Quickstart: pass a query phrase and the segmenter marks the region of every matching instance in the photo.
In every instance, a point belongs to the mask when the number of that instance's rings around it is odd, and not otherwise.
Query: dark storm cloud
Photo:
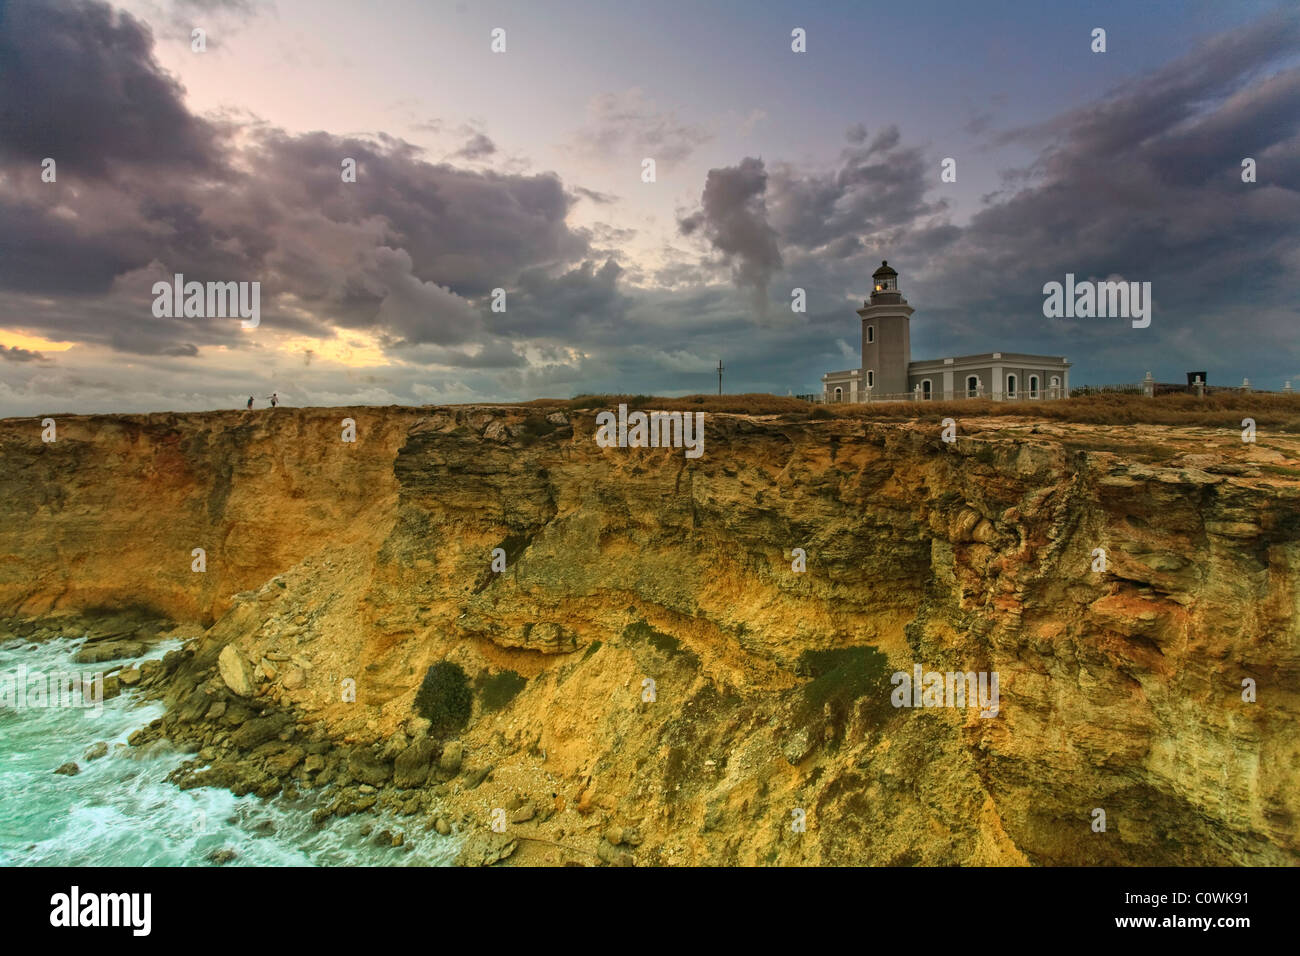
[[[193,281],[260,281],[264,326],[329,337],[336,328],[368,330],[388,347],[463,345],[485,336],[482,307],[493,288],[507,288],[528,268],[559,268],[587,252],[588,238],[565,224],[574,197],[555,175],[511,175],[429,163],[417,147],[382,133],[371,139],[312,133],[297,136],[261,126],[210,125],[186,113],[179,89],[153,60],[150,32],[130,17],[114,15],[105,4],[66,2],[43,6],[23,2],[0,18],[0,50],[9,57],[0,95],[7,129],[0,150],[32,164],[30,176],[12,178],[0,200],[0,288],[14,294],[0,303],[0,320],[141,355],[191,355],[209,343],[247,347],[237,322],[191,318],[157,319],[151,315],[152,284],[180,272]],[[53,153],[59,161],[57,182],[40,182],[39,158]],[[480,156],[494,148],[486,136],[475,136],[466,148]],[[343,159],[356,160],[357,182],[342,182]],[[511,360],[499,351],[470,350],[498,364]],[[59,103],[54,112],[33,108],[46,100]]]
[[[53,215],[47,204],[0,196],[0,289],[8,291],[72,295],[106,292],[116,275],[143,264],[140,256],[113,242],[111,236],[89,236],[81,234],[69,219]]]
[[[182,88],[152,59],[152,36],[147,27],[127,14],[90,0],[8,0],[0,9],[0,63],[5,66],[0,88],[0,155],[7,160],[30,163],[36,177],[42,157],[55,158],[61,175],[100,176],[118,162],[213,173],[218,165],[214,131],[208,123],[191,115],[182,103]]]
[[[777,233],[768,222],[766,195],[768,179],[762,159],[747,157],[736,166],[711,169],[707,175],[699,210],[679,220],[679,230],[684,235],[700,233],[731,268],[736,286],[753,290],[753,298],[760,311],[765,311],[767,303],[767,288],[773,273],[782,267],[781,253],[777,245]]]
[[[33,362],[48,362],[48,358],[38,351],[29,350],[18,347],[11,347],[0,344],[0,357],[9,362],[18,362],[22,363]]]
[[[1205,324],[1213,335],[1216,309],[1253,300],[1259,335],[1276,335],[1289,282],[1280,281],[1295,265],[1300,242],[1300,69],[1280,66],[1279,61],[1300,52],[1300,16],[1275,16],[1209,41],[1180,60],[1122,86],[1105,99],[1032,128],[1011,131],[1005,138],[1044,145],[1016,194],[980,212],[942,255],[943,286],[986,301],[985,309],[1005,313],[1009,301],[1037,311],[1043,283],[1073,272],[1081,278],[1121,275],[1130,280],[1152,281],[1158,306],[1168,323]],[[1258,162],[1258,183],[1242,183],[1241,162],[1248,155]]]
[[[618,288],[623,269],[614,259],[608,259],[602,263],[588,260],[559,273],[541,267],[524,270],[508,294],[506,313],[491,316],[491,324],[494,331],[511,337],[553,339],[567,343],[595,344],[629,335],[639,337],[647,333],[643,330],[626,328],[624,320],[630,303],[629,297]]]
[[[772,173],[768,199],[770,222],[783,241],[804,251],[842,259],[863,249],[861,238],[885,231],[909,228],[916,220],[934,215],[945,208],[943,201],[927,202],[926,193],[937,181],[934,164],[927,161],[920,147],[901,146],[901,133],[895,125],[884,128],[868,143],[866,130],[860,126],[850,129],[847,139],[854,144],[843,151],[839,167],[824,173],[804,174],[787,165],[775,165]]]
[[[639,263],[621,261],[616,249],[630,234],[612,227],[569,228],[566,217],[581,198],[609,205],[615,198],[543,175],[511,175],[428,161],[419,148],[391,136],[294,135],[253,123],[208,123],[185,112],[178,87],[156,66],[144,28],[98,3],[25,3],[4,8],[24,11],[21,33],[1,14],[0,153],[8,163],[0,200],[0,325],[131,353],[150,381],[123,365],[80,378],[67,369],[85,350],[77,348],[46,365],[7,348],[0,400],[42,408],[51,379],[69,394],[133,394],[143,407],[171,407],[206,347],[221,344],[261,359],[259,335],[241,333],[238,321],[152,317],[150,285],[179,271],[189,279],[262,281],[262,327],[324,338],[366,330],[397,360],[381,377],[339,379],[331,363],[292,356],[303,399],[319,403],[572,394],[576,391],[677,392],[715,389],[711,365],[725,358],[728,389],[814,388],[821,372],[853,366],[858,326],[854,312],[881,257],[901,269],[903,289],[917,308],[912,344],[916,358],[1001,348],[1069,354],[1086,381],[1136,379],[1133,338],[1117,339],[1113,327],[1043,320],[1041,286],[1065,274],[1154,281],[1158,312],[1144,345],[1152,355],[1263,356],[1270,369],[1293,363],[1296,315],[1292,277],[1300,260],[1300,80],[1283,58],[1300,53],[1295,17],[1279,17],[1213,40],[1184,60],[1125,83],[1100,100],[1035,126],[1005,131],[999,141],[1037,151],[1024,169],[1003,171],[1003,189],[966,224],[950,222],[936,157],[907,142],[897,127],[850,127],[843,151],[820,168],[751,158],[710,171],[678,230],[692,240]],[[636,100],[607,102],[590,134],[601,149],[667,158],[685,154],[702,134]],[[59,161],[58,183],[40,183],[39,162],[50,139],[102,162]],[[205,373],[239,405],[248,395],[246,371],[226,369]],[[50,52],[71,78],[64,81],[41,60],[8,53],[20,46]],[[793,315],[781,279],[808,290],[809,312]],[[755,328],[751,295],[768,305],[783,322]],[[1242,184],[1239,161],[1248,154],[1259,162],[1259,183]],[[42,90],[64,97],[57,114],[35,109]],[[342,159],[357,160],[357,183],[341,182]],[[487,308],[495,288],[508,292],[505,314]],[[459,370],[449,379],[421,373],[437,365]],[[971,120],[990,135],[992,117]],[[721,263],[735,286],[716,281]]]

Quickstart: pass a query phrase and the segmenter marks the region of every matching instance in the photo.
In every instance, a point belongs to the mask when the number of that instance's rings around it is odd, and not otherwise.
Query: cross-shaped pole
[[[722,360],[720,358],[718,365],[719,386],[718,393],[720,396],[722,393],[722,379],[724,368]]]

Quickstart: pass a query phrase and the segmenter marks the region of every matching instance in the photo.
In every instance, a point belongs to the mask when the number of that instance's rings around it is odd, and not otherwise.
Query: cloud
[[[776,232],[768,223],[766,206],[767,174],[762,160],[748,157],[735,166],[710,169],[707,175],[699,209],[677,222],[682,235],[701,234],[732,269],[733,279],[738,287],[751,289],[756,309],[766,313],[768,285],[773,273],[783,265]]]
[[[634,88],[620,93],[605,93],[592,98],[588,106],[588,123],[577,134],[574,150],[580,153],[593,153],[606,158],[654,158],[658,164],[670,165],[681,162],[699,146],[713,138],[713,133],[702,126],[681,122],[673,111],[659,111],[644,95],[641,89]]]
[[[187,280],[260,282],[263,334],[294,333],[331,338],[337,330],[366,331],[385,348],[462,344],[487,335],[480,312],[492,289],[510,287],[526,269],[556,269],[587,254],[588,238],[565,222],[575,195],[555,176],[478,172],[425,160],[419,148],[392,136],[340,137],[321,132],[294,135],[263,124],[209,123],[186,112],[179,87],[155,63],[148,28],[103,4],[62,2],[47,7],[19,2],[0,22],[0,51],[11,63],[0,92],[8,133],[0,142],[7,158],[31,162],[31,175],[9,177],[0,195],[0,321],[137,355],[193,356],[209,345],[247,350],[257,338],[243,333],[237,321],[151,316],[152,284],[182,272]],[[59,161],[57,182],[41,183],[38,161],[52,141]],[[343,183],[340,163],[346,157],[357,161],[358,182]],[[463,152],[482,154],[493,148],[486,136],[476,135]],[[50,115],[30,110],[53,92],[60,108]]]
[[[612,194],[604,193],[583,187],[573,187],[572,191],[577,196],[588,199],[593,202],[602,205],[606,205],[611,204],[617,201],[618,197]]]
[[[842,151],[838,167],[822,172],[803,172],[788,164],[774,165],[768,201],[772,225],[786,242],[806,253],[844,258],[874,245],[872,238],[882,239],[945,210],[944,201],[927,201],[926,194],[938,180],[932,164],[928,163],[920,146],[903,146],[899,129],[893,125],[883,128],[868,142],[868,131],[859,123],[845,135],[851,145]]]
[[[481,132],[476,132],[462,148],[454,153],[453,157],[471,160],[482,159],[495,153],[497,148],[491,139]]]
[[[1039,146],[1032,165],[1003,177],[1012,192],[980,212],[943,251],[943,284],[951,295],[959,285],[964,300],[1006,314],[1010,294],[1027,308],[1041,306],[1041,285],[1068,272],[1099,279],[1113,273],[1153,283],[1164,323],[1206,322],[1210,341],[1222,334],[1216,311],[1253,300],[1255,334],[1270,340],[1280,333],[1281,312],[1257,306],[1280,305],[1287,286],[1288,259],[1300,246],[1300,69],[1289,64],[1300,51],[1300,15],[1276,14],[1209,40],[1185,56],[1121,85],[1102,99],[1030,127],[1008,130],[999,139]],[[1241,181],[1241,159],[1249,154],[1260,161],[1258,183]],[[1090,334],[1074,325],[1072,334]]]
[[[11,0],[0,20],[0,122],[0,325],[29,335],[3,351],[0,406],[7,415],[63,410],[233,407],[274,390],[300,404],[529,398],[587,391],[681,393],[716,389],[715,360],[726,360],[728,388],[805,391],[825,370],[852,365],[858,322],[854,312],[881,257],[900,269],[903,289],[918,309],[911,336],[917,358],[1007,348],[1069,355],[1084,381],[1139,379],[1145,357],[1198,369],[1216,355],[1215,381],[1248,374],[1257,385],[1294,375],[1295,275],[1300,262],[1300,79],[1293,64],[1300,45],[1295,16],[1278,15],[1211,39],[1186,58],[1124,81],[1101,98],[1033,125],[998,130],[994,118],[965,109],[983,142],[1019,163],[968,221],[952,222],[934,156],[894,126],[851,126],[841,149],[816,162],[757,155],[757,145],[691,180],[700,201],[680,213],[671,236],[654,235],[655,221],[615,206],[627,200],[501,159],[477,127],[437,125],[436,159],[391,134],[294,133],[233,112],[199,117],[186,110],[181,87],[156,63],[148,27],[97,2]],[[626,159],[686,157],[711,135],[632,93],[596,99],[579,148]],[[1041,286],[1065,274],[1153,280],[1158,313],[1141,343],[1108,327],[1043,320]],[[199,281],[261,281],[262,326],[245,332],[237,320],[153,317],[151,285],[177,272]],[[780,324],[761,322],[773,282],[806,288],[809,311]],[[56,142],[59,181],[41,183],[39,162]],[[584,199],[599,206],[580,211],[635,229],[568,219]],[[1259,183],[1241,183],[1239,161],[1247,154],[1258,161]],[[41,341],[76,343],[49,361],[35,351]],[[358,182],[341,182],[342,158],[357,160]],[[488,308],[495,288],[508,292],[504,314]]]
[[[220,174],[220,150],[216,149],[216,131],[209,123],[190,114],[182,102],[183,90],[153,59],[150,29],[131,16],[90,0],[9,0],[0,16],[0,62],[6,65],[0,88],[0,157],[12,162],[31,164],[33,178],[39,178],[39,160],[54,157],[62,174],[101,177],[119,163],[184,170],[190,174]]]
[[[48,358],[38,351],[29,350],[19,347],[11,347],[0,344],[0,357],[9,362],[49,362]]]

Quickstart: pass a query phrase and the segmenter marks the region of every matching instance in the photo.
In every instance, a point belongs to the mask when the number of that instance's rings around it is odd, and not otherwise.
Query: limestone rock
[[[511,856],[517,848],[517,840],[508,834],[482,830],[474,832],[467,838],[458,855],[456,862],[457,866],[489,866]]]
[[[92,761],[100,758],[106,755],[108,751],[108,746],[106,742],[99,742],[89,747],[83,756],[86,761]]]
[[[221,678],[232,692],[242,697],[252,697],[254,692],[252,671],[246,660],[233,644],[227,644],[222,650],[218,658],[218,667]]]
[[[363,747],[355,747],[349,755],[347,765],[348,771],[353,778],[375,787],[381,786],[387,782],[392,774],[392,768],[384,761],[367,748]]]
[[[446,743],[439,759],[439,768],[445,773],[454,775],[460,772],[464,756],[464,748],[462,742],[457,740]]]
[[[426,738],[412,743],[399,754],[394,762],[393,782],[395,786],[404,789],[413,789],[423,787],[427,780],[436,752],[436,743]]]

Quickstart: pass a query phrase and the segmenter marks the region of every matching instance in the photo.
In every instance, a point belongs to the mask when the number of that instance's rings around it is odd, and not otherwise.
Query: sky
[[[342,2],[338,0],[0,0],[0,416],[235,408],[275,393],[285,405],[423,404],[522,400],[607,392],[674,395],[716,391],[720,358],[726,392],[820,393],[823,373],[860,366],[860,307],[879,261],[888,259],[910,304],[913,359],[1007,350],[1068,357],[1073,385],[1183,380],[1186,370],[1207,370],[1211,384],[1300,385],[1300,9],[1292,2],[830,2]],[[1146,329],[1120,318],[1045,318],[1043,286],[1075,278],[1151,283],[1153,311]],[[257,326],[224,315],[158,315],[154,284],[184,281],[259,283]]]

